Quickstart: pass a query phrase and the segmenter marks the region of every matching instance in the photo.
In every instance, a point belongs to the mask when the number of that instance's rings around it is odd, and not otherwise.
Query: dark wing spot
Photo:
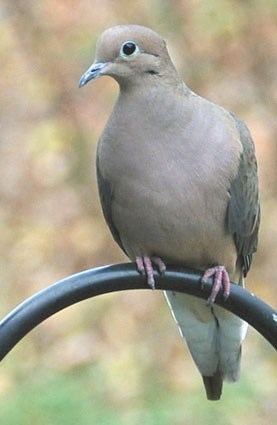
[[[112,186],[109,181],[102,176],[99,165],[99,160],[97,156],[96,168],[97,170],[97,176],[98,186],[101,204],[105,220],[108,225],[114,239],[123,251],[127,254],[124,248],[118,231],[113,221],[112,216],[112,205],[113,199]]]

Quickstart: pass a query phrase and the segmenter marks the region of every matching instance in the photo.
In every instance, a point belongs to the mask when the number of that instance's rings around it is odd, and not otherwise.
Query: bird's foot
[[[214,266],[214,267],[207,269],[204,274],[201,280],[201,283],[204,284],[207,282],[208,278],[213,277],[213,284],[211,293],[206,303],[210,306],[214,304],[216,297],[220,290],[223,289],[223,296],[225,300],[227,299],[230,293],[231,286],[230,281],[229,275],[224,266]]]
[[[153,267],[153,263],[157,268],[160,274],[164,274],[165,270],[166,270],[166,266],[160,257],[159,257],[138,256],[140,257],[136,257],[136,262],[137,270],[142,274],[146,275],[148,285],[153,289],[155,289],[155,284]]]

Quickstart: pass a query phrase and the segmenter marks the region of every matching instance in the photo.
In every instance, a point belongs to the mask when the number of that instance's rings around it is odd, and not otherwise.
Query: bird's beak
[[[100,76],[101,76],[101,70],[108,64],[104,63],[93,63],[88,69],[81,77],[79,83],[79,87],[82,87],[87,84],[90,80],[95,79]]]

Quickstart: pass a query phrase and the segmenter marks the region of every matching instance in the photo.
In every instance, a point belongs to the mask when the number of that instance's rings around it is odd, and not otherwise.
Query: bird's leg
[[[214,266],[214,267],[207,269],[204,274],[201,280],[202,284],[206,283],[208,279],[208,278],[213,277],[213,284],[211,293],[207,301],[208,306],[209,305],[213,305],[215,301],[217,295],[221,288],[222,290],[223,288],[223,296],[225,300],[227,299],[230,293],[230,289],[231,287],[229,275],[224,266]]]
[[[160,274],[161,274],[165,273],[166,267],[163,261],[162,261],[160,257],[155,257],[141,256],[143,257],[138,256],[137,258],[136,256],[136,263],[139,273],[147,275],[146,276],[148,285],[153,289],[155,289],[155,284],[153,268],[152,263],[156,265]]]

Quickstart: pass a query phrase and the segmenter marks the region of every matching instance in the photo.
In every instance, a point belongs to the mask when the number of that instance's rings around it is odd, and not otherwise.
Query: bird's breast
[[[161,126],[154,125],[148,117],[142,120],[141,115],[134,124],[125,128],[122,122],[108,126],[100,142],[98,151],[100,168],[106,179],[110,181],[112,188],[112,219],[118,231],[125,250],[132,259],[138,255],[158,255],[171,262],[187,265],[191,267],[204,268],[213,263],[225,264],[227,268],[233,269],[236,258],[236,252],[232,236],[226,231],[225,220],[229,197],[228,191],[236,159],[233,147],[228,145],[228,131],[224,128],[224,124],[215,126],[212,121],[213,117],[198,128],[193,119],[189,119],[185,126],[173,119],[170,125],[165,123]]]

